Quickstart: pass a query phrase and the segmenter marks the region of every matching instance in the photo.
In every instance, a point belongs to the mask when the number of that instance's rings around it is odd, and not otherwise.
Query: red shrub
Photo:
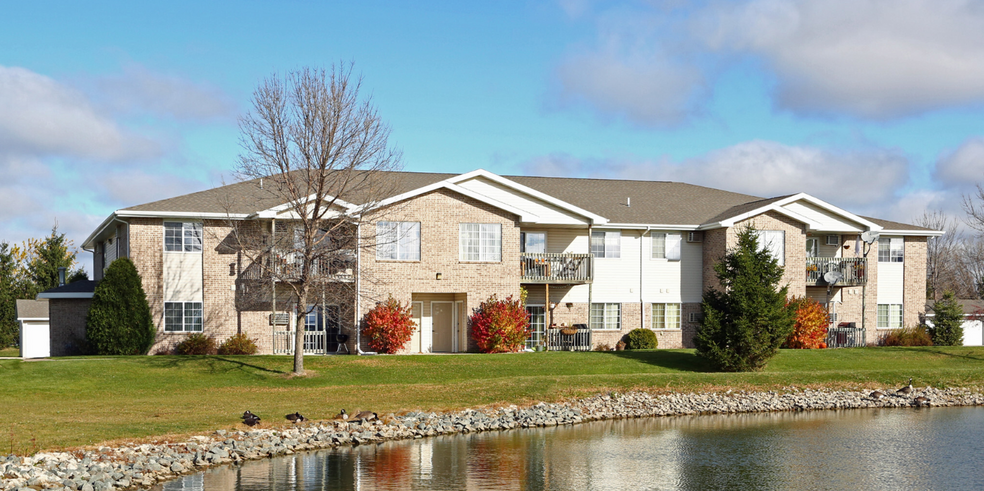
[[[825,341],[829,319],[828,310],[818,302],[810,298],[802,297],[790,300],[788,305],[796,310],[796,321],[794,330],[786,342],[786,347],[797,349],[817,349],[826,347]]]
[[[403,306],[391,297],[385,302],[379,303],[365,315],[366,325],[363,329],[363,335],[367,337],[367,342],[370,348],[381,353],[392,354],[402,349],[411,338],[415,328],[412,318],[411,305]]]
[[[481,351],[487,353],[497,353],[518,351],[522,349],[530,334],[529,316],[521,302],[509,296],[504,300],[498,300],[494,294],[476,309],[470,319],[473,338]]]

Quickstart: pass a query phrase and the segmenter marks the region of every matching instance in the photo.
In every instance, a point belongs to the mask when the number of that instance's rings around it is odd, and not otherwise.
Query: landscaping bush
[[[626,349],[632,350],[637,349],[656,349],[658,345],[658,340],[656,335],[652,330],[641,328],[635,328],[626,335]]]
[[[927,329],[934,345],[941,346],[960,346],[963,342],[963,311],[956,299],[955,294],[951,291],[946,291],[941,299],[933,304],[934,317],[933,320],[933,326]]]
[[[142,288],[142,280],[130,258],[119,258],[111,263],[102,279],[95,288],[92,303],[86,318],[86,344],[99,355],[127,355],[146,354],[153,343],[156,333],[146,296]]]
[[[785,347],[795,349],[816,349],[826,347],[825,341],[828,327],[829,317],[828,309],[814,299],[803,297],[790,299],[789,306],[796,311],[796,319],[793,332],[786,341]]]
[[[391,297],[386,302],[378,303],[365,316],[366,325],[363,329],[363,335],[366,336],[368,345],[371,349],[380,353],[390,354],[395,353],[404,347],[411,338],[415,328],[413,321],[411,308],[409,304],[404,306]]]
[[[190,335],[183,341],[176,346],[175,350],[175,354],[182,355],[209,355],[216,354],[216,343],[212,338],[201,333],[195,333]]]
[[[239,333],[224,341],[217,349],[218,355],[254,355],[258,350],[254,340],[250,338],[243,333]]]
[[[511,296],[502,301],[493,295],[476,309],[470,319],[473,338],[481,351],[487,353],[515,352],[521,350],[530,335],[529,316],[520,300],[513,300]]]
[[[916,327],[910,327],[898,329],[892,331],[883,337],[882,341],[885,346],[932,346],[933,344],[931,337],[927,330],[926,326],[921,325]]]
[[[601,352],[606,351],[613,351],[613,349],[611,345],[603,343],[596,345],[593,349],[593,351],[597,351]]]

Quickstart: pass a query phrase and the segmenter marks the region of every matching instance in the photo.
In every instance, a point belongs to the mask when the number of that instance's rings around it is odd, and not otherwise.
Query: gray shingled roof
[[[49,304],[47,299],[36,300],[32,299],[16,299],[16,315],[18,319],[33,318],[49,318]]]
[[[771,204],[788,196],[764,198],[678,182],[520,176],[502,176],[507,179],[536,190],[606,218],[613,223],[665,224],[672,225],[696,225],[720,221]],[[267,177],[261,190],[259,179],[236,183],[198,192],[125,208],[120,211],[135,211],[250,214],[280,205],[282,201],[276,191],[277,180]],[[388,172],[377,174],[372,187],[385,190],[376,199],[402,194],[458,175],[444,173]],[[886,228],[901,230],[928,230],[917,226],[876,219],[868,219]],[[359,196],[345,196],[341,198],[360,205],[367,199],[368,192]]]

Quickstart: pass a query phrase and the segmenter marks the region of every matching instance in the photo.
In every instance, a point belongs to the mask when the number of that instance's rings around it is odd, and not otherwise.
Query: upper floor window
[[[382,221],[377,223],[377,242],[376,255],[377,259],[390,260],[420,261],[420,222],[404,222]]]
[[[546,235],[544,232],[521,232],[521,252],[528,253],[546,253],[545,245]]]
[[[592,231],[590,240],[591,252],[597,258],[620,258],[620,231]]]
[[[202,224],[199,222],[164,222],[165,240],[165,251],[170,252],[202,252]]]
[[[784,231],[780,230],[755,230],[758,241],[758,250],[768,250],[774,258],[778,261],[779,265],[784,265]]]
[[[466,261],[501,262],[501,224],[471,223],[461,223],[459,227],[459,260]]]
[[[903,262],[904,254],[904,242],[902,237],[895,237],[893,238],[879,238],[878,255],[878,262]]]
[[[819,256],[819,238],[806,238],[806,257],[815,257]]]
[[[651,235],[652,241],[652,258],[664,258],[670,260],[680,260],[682,239],[682,235],[678,233],[654,233]]]

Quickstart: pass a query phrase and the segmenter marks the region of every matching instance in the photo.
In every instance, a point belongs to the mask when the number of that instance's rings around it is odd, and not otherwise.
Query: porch
[[[583,284],[590,283],[593,279],[593,255],[589,254],[559,253],[521,253],[520,257],[521,275],[521,282],[525,283],[548,284],[552,283],[567,284]]]
[[[806,286],[828,286],[824,276],[827,272],[839,272],[843,278],[837,282],[836,286],[861,286],[866,284],[867,277],[866,272],[866,258],[817,257],[806,257]]]
[[[246,280],[268,280],[272,278],[282,281],[300,280],[304,265],[291,253],[274,253],[261,261],[250,264],[240,271],[239,279]],[[354,273],[356,266],[355,257],[340,256],[323,259],[317,259],[313,261],[308,276],[334,281],[354,282]]]

